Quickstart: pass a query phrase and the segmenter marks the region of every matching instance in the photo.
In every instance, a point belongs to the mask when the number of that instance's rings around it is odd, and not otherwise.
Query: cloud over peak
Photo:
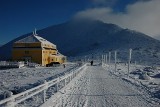
[[[117,12],[115,13],[113,9],[108,7],[100,7],[90,8],[86,10],[80,12],[75,15],[76,18],[88,18],[93,19],[100,20],[106,23],[111,23],[116,24],[124,28],[128,28],[134,30],[144,33],[153,37],[159,35],[160,35],[160,0],[145,0],[145,3],[144,0],[141,0],[133,4],[127,5],[126,8],[125,12]],[[107,0],[100,0],[101,2]],[[99,0],[95,0],[93,1],[97,1]]]

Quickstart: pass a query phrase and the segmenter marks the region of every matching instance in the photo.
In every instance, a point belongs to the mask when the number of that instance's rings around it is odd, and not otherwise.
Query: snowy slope
[[[106,50],[104,51],[119,49],[137,48],[137,49],[141,48],[144,50],[146,49],[151,50],[155,50],[159,52],[160,47],[160,43],[159,41],[148,36],[144,34],[134,31],[127,29],[123,29],[118,26],[117,25],[104,23],[100,21],[91,20],[87,20],[83,19],[85,20],[71,20],[65,23],[57,25],[51,26],[47,28],[37,31],[39,35],[57,45],[59,51],[65,55],[70,56],[79,56],[79,54],[86,53],[93,51]],[[4,59],[11,58],[11,50],[13,42],[14,42],[27,36],[31,34],[27,34],[22,36],[21,36],[10,42],[0,48],[0,54],[1,58],[0,59]]]

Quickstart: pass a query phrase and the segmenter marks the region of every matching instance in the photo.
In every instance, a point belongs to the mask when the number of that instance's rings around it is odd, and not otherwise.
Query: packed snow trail
[[[62,94],[62,97],[56,102],[57,103],[51,106],[55,107],[159,107],[155,105],[154,105],[146,100],[148,98],[144,98],[145,95],[142,95],[143,92],[140,92],[130,84],[115,76],[106,70],[105,70],[100,66],[88,66],[88,67],[83,73],[76,81],[72,81],[72,85],[70,85],[66,88],[65,89],[64,94]]]

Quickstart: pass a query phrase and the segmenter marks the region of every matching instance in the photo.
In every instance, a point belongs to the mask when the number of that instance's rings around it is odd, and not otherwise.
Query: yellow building
[[[12,57],[14,61],[20,61],[24,60],[22,61],[34,62],[40,64],[42,64],[42,66],[46,66],[48,64],[54,63],[58,63],[62,64],[62,63],[66,62],[66,56],[63,55],[59,53],[56,47],[57,46],[52,43],[41,37],[36,34],[36,30],[34,33],[33,31],[33,35],[31,35],[22,39],[17,41],[13,44]]]

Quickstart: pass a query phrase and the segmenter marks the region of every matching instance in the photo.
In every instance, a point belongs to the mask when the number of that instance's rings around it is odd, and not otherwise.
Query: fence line
[[[10,92],[9,97],[5,99],[0,101],[0,106],[3,105],[6,107],[13,107],[19,103],[26,100],[26,99],[30,98],[35,95],[41,92],[43,92],[43,99],[44,103],[46,101],[45,96],[46,98],[46,90],[50,87],[54,85],[57,85],[57,90],[58,88],[59,90],[58,85],[61,81],[65,81],[65,85],[67,84],[66,81],[66,79],[70,78],[69,79],[70,81],[69,82],[81,71],[85,68],[87,64],[84,64],[84,65],[75,70],[74,70],[69,73],[59,77],[47,82],[45,80],[44,83],[40,85],[30,89],[18,94],[14,95],[12,94],[14,93]]]
[[[11,67],[16,68],[20,68],[24,66],[24,62],[23,61],[19,62],[14,62],[8,61],[10,62],[6,61],[0,61],[0,68],[9,68],[9,67],[13,68]]]

